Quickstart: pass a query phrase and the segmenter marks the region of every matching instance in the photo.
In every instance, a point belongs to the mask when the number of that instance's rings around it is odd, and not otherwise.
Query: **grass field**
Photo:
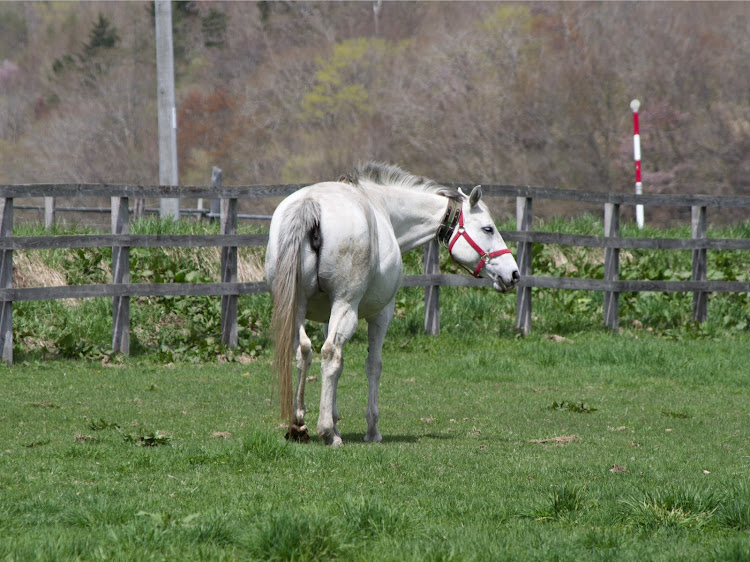
[[[445,325],[441,338],[403,334],[398,327],[386,342],[380,404],[383,444],[364,444],[366,392],[364,337],[347,346],[345,371],[339,386],[340,427],[346,446],[332,450],[316,439],[305,445],[285,443],[271,392],[271,372],[266,355],[251,363],[163,365],[138,356],[108,367],[97,361],[33,361],[0,370],[0,560],[251,560],[723,560],[750,560],[750,335],[746,330],[726,337],[681,339],[640,332],[612,335],[596,329],[566,334],[563,341],[550,339],[540,332],[522,339],[505,330],[486,338]],[[308,424],[316,424],[319,382],[308,383]]]
[[[441,290],[441,337],[423,336],[424,291],[412,287],[398,292],[395,318],[386,340],[380,404],[382,444],[363,444],[367,381],[363,373],[368,340],[361,326],[345,351],[346,365],[338,392],[344,448],[329,449],[316,439],[306,445],[285,443],[272,391],[269,295],[242,296],[238,350],[221,346],[218,298],[153,298],[133,300],[131,358],[111,353],[112,299],[16,303],[14,307],[15,367],[0,367],[0,560],[639,560],[750,560],[750,294],[712,294],[706,324],[692,324],[692,294],[622,293],[620,334],[603,330],[601,292],[534,290],[533,334],[521,339],[513,330],[516,296],[463,288]],[[109,282],[110,248],[16,253],[16,282],[28,286]],[[131,250],[132,282],[211,281],[218,275],[218,252],[155,248]],[[534,274],[603,278],[600,250],[534,245]],[[632,251],[621,254],[621,279],[689,279],[691,274],[690,252]],[[708,255],[710,279],[746,280],[750,274],[750,253],[712,250]],[[216,224],[148,222],[133,224],[133,232],[211,233]],[[539,225],[544,230],[600,235],[603,227],[597,217]],[[263,249],[244,249],[240,257],[245,281],[260,276]],[[308,382],[308,425],[315,427],[320,384]],[[709,232],[709,236],[748,238],[749,222]],[[421,251],[404,256],[408,273],[422,272]],[[690,237],[689,226],[676,231],[649,230],[648,236]],[[316,350],[324,343],[318,327],[309,331]],[[455,267],[443,253],[440,270],[453,273]],[[626,223],[623,235],[635,235]]]

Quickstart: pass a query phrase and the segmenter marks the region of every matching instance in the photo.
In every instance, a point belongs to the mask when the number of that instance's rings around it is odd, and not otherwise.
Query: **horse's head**
[[[514,258],[497,229],[486,204],[481,199],[482,195],[481,186],[476,186],[468,196],[459,189],[461,209],[458,222],[449,243],[449,252],[453,260],[460,264],[478,278],[490,278],[493,282],[493,289],[504,292],[516,286],[520,278],[518,267]]]

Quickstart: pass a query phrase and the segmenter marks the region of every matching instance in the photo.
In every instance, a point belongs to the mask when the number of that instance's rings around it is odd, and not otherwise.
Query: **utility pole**
[[[177,128],[177,118],[175,98],[171,0],[155,0],[155,7],[158,110],[159,164],[159,184],[163,186],[178,186],[177,144],[176,140]],[[160,203],[160,217],[177,220],[179,216],[179,199],[169,198],[161,198]]]
[[[382,9],[382,0],[377,0],[373,2],[374,27],[375,37],[380,37],[380,16]]]

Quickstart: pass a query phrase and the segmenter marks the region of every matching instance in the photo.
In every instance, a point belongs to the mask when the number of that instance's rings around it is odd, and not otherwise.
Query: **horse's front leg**
[[[339,445],[343,443],[337,428],[338,414],[336,400],[337,384],[343,368],[343,349],[344,345],[354,333],[357,323],[357,317],[356,306],[347,303],[332,306],[332,311],[327,338],[321,350],[321,398],[317,432],[326,444]]]
[[[366,417],[368,427],[364,440],[370,442],[380,442],[382,438],[377,426],[379,420],[378,399],[379,383],[382,371],[382,348],[386,333],[393,316],[395,304],[395,298],[378,314],[368,319],[368,356],[366,362],[366,372],[368,380],[368,403]]]

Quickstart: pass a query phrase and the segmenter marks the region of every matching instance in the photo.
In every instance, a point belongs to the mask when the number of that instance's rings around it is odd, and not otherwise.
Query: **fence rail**
[[[309,184],[293,184],[234,186],[152,186],[121,184],[81,184],[0,184],[0,198],[72,197],[103,197],[205,199],[250,199],[284,197]],[[501,185],[482,185],[483,195],[523,198],[574,201],[586,203],[627,205],[701,207],[730,208],[750,208],[750,197],[744,196],[682,195],[661,194],[639,195],[619,193],[591,192],[544,187]],[[444,183],[449,187],[472,188],[475,183]]]
[[[266,246],[268,237],[262,234],[237,234],[237,199],[281,198],[299,189],[302,185],[181,187],[83,184],[34,184],[30,185],[0,185],[0,347],[3,361],[9,364],[13,362],[13,302],[75,298],[107,297],[113,299],[113,350],[129,354],[129,298],[146,296],[219,296],[222,300],[222,341],[229,346],[237,346],[237,300],[240,295],[269,292],[264,282],[237,282],[237,247]],[[604,321],[611,329],[617,329],[619,322],[619,293],[643,291],[692,292],[694,320],[701,322],[707,318],[707,294],[713,292],[750,292],[750,281],[707,281],[707,250],[750,250],[750,240],[706,238],[706,208],[750,208],[750,197],[720,197],[700,195],[634,195],[576,191],[537,187],[493,185],[482,187],[485,196],[516,197],[517,230],[502,232],[506,241],[517,242],[517,259],[522,277],[517,293],[517,328],[527,334],[531,329],[532,288],[604,291]],[[111,197],[112,234],[12,237],[14,199],[44,197],[46,202],[55,197]],[[113,247],[113,283],[52,287],[14,288],[12,284],[13,252],[26,250]],[[220,198],[221,235],[130,235],[129,230],[129,200],[144,198]],[[142,284],[129,282],[129,251],[131,247],[221,247],[221,283],[203,283]],[[534,199],[550,199],[604,204],[605,236],[588,236],[532,231],[532,205]],[[620,237],[620,205],[691,206],[692,235],[690,239]],[[533,243],[604,248],[605,279],[534,276],[531,269]],[[692,250],[693,263],[692,280],[686,281],[619,280],[619,253],[621,249]],[[439,287],[463,287],[490,286],[489,281],[466,276],[439,273],[438,245],[434,241],[425,246],[425,274],[405,276],[404,287],[425,287],[425,330],[433,335],[440,332]],[[468,188],[471,184],[448,184]]]

